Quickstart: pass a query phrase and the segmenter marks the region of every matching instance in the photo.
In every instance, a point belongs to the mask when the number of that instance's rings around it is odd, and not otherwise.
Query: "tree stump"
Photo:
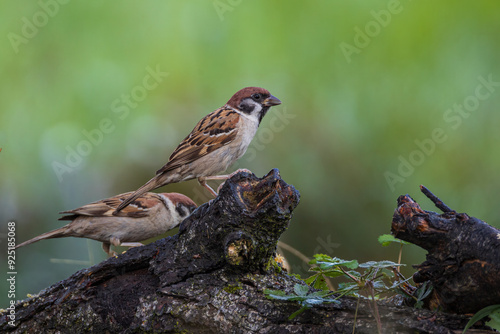
[[[392,233],[396,237],[419,246],[428,251],[426,261],[415,267],[419,270],[414,274],[413,278],[416,283],[430,281],[434,289],[428,305],[433,309],[440,308],[446,311],[463,314],[468,313],[474,313],[487,306],[500,303],[500,231],[479,219],[471,217],[464,213],[458,213],[450,209],[438,200],[434,200],[437,206],[446,212],[442,214],[424,210],[408,195],[398,197],[398,207],[395,211],[392,223]]]

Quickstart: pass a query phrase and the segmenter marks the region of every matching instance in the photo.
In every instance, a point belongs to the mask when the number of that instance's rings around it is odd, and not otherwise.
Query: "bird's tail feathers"
[[[161,182],[160,177],[162,175],[158,175],[153,178],[134,192],[120,204],[117,208],[112,214],[116,215],[123,209],[136,199],[141,196],[145,193],[155,189],[162,186],[166,184],[167,183]]]
[[[66,233],[68,227],[67,225],[62,227],[42,234],[15,246],[16,249],[23,246],[28,245],[41,240],[54,238],[58,238],[68,236]]]

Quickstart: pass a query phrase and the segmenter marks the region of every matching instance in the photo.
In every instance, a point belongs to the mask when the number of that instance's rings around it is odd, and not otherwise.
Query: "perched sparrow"
[[[76,237],[93,239],[103,243],[103,249],[109,256],[116,255],[110,249],[110,245],[135,247],[142,246],[139,242],[162,234],[176,227],[196,208],[196,204],[189,198],[181,194],[175,193],[146,193],[136,199],[124,210],[113,216],[114,211],[121,202],[132,193],[128,192],[103,200],[85,205],[77,209],[60,212],[67,215],[62,217],[58,220],[71,220],[69,224],[55,230],[48,232],[17,245],[16,248],[21,247],[45,239],[65,237]]]
[[[222,107],[204,117],[195,127],[192,131],[179,145],[170,157],[168,162],[157,172],[155,176],[117,207],[117,213],[142,194],[149,191],[169,184],[197,178],[200,184],[205,187],[213,194],[217,196],[216,192],[206,184],[206,180],[227,179],[230,175],[215,175],[225,170],[245,153],[258,128],[261,121],[271,106],[280,105],[281,101],[262,88],[254,87],[248,87],[242,89],[232,96],[230,100]]]

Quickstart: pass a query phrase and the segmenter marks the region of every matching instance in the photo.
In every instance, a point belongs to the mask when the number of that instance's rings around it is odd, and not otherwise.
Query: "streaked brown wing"
[[[232,109],[227,107],[223,107],[211,113],[202,119],[195,127],[192,131],[181,143],[171,155],[167,164],[156,172],[156,175],[173,170],[181,166],[191,163],[213,151],[218,149],[232,142],[236,136],[236,127],[240,119],[240,115]]]
[[[78,215],[98,217],[102,217],[107,216],[112,217],[115,210],[132,192],[129,192],[106,199],[88,204],[76,209],[67,211],[59,212],[62,214],[71,214],[68,216],[62,216],[59,220],[74,220]],[[115,217],[125,217],[138,218],[147,216],[150,208],[161,202],[159,195],[152,193],[147,193],[133,201],[125,208],[118,213]]]

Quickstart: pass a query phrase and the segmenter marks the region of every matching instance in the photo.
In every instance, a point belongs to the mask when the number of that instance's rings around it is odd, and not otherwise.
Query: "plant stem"
[[[371,298],[372,298],[374,309],[374,316],[376,320],[378,334],[382,334],[382,328],[380,315],[378,310],[378,306],[375,299],[375,292],[373,283],[376,277],[379,270],[380,269],[376,269],[373,274],[372,280],[371,280],[367,282],[369,285]]]
[[[308,264],[311,259],[299,251],[295,248],[279,240],[277,246],[279,249],[283,249],[291,253],[297,257],[305,263]],[[330,291],[335,291],[335,288],[329,277],[323,276],[328,287]],[[280,253],[282,253],[281,250]]]
[[[286,250],[294,255],[307,264],[309,263],[310,259],[305,255],[299,251],[295,248],[281,241],[278,241],[278,248],[282,248],[282,249]]]
[[[358,309],[359,307],[359,303],[361,298],[358,297],[357,299],[357,303],[355,311],[354,319],[353,324],[353,329],[352,334],[355,334],[356,322]]]
[[[342,272],[352,280],[355,282],[359,282],[359,279],[353,276],[347,272],[341,267],[338,267]]]
[[[376,320],[378,334],[382,334],[382,328],[380,315],[378,309],[377,303],[376,303],[374,291],[373,286],[370,282],[370,292],[373,303],[374,309],[374,316]]]
[[[400,249],[398,259],[398,264],[401,264],[402,252],[403,246],[402,242],[400,245]],[[400,272],[400,266],[398,266],[397,269],[398,272]]]

